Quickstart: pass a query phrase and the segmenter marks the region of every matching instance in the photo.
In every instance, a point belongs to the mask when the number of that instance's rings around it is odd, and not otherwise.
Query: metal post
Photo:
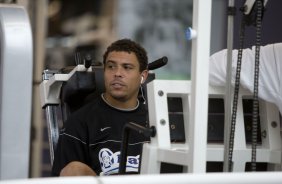
[[[48,135],[50,151],[51,164],[53,165],[54,156],[54,152],[56,148],[59,137],[59,129],[57,117],[57,106],[53,105],[49,105],[45,108],[47,124],[48,131]]]
[[[234,18],[234,14],[232,13],[234,9],[234,0],[229,0],[229,12],[228,16],[227,43],[227,57],[226,78],[226,86],[225,91],[226,89],[224,103],[225,101],[225,113],[224,134],[224,161],[223,170],[224,172],[228,172],[228,168],[229,138],[230,131],[231,113],[232,92],[232,86],[231,82],[232,76],[232,60],[233,40],[233,36]]]

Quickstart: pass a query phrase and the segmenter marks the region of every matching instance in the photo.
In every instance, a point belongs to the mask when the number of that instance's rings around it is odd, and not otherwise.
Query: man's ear
[[[146,80],[148,76],[148,70],[145,70],[141,72],[141,84],[143,84]]]

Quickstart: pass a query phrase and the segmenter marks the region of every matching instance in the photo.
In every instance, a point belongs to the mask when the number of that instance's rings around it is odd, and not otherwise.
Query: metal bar
[[[155,132],[155,127],[147,128],[132,122],[126,123],[123,129],[123,133],[121,150],[120,161],[119,170],[119,174],[125,174],[126,172],[127,155],[128,147],[128,142],[130,131],[133,130],[142,134],[146,137],[151,137],[155,136],[156,130]]]
[[[54,152],[56,148],[58,142],[59,136],[59,127],[57,117],[57,106],[51,105],[47,105],[45,109],[47,123],[48,135],[50,151],[50,154],[51,164],[53,164],[54,156]]]
[[[223,170],[224,172],[228,172],[228,161],[229,141],[230,128],[231,116],[231,112],[232,92],[232,85],[231,81],[232,77],[232,59],[233,41],[233,37],[234,19],[234,15],[230,12],[228,16],[227,43],[227,61],[226,72],[226,76],[225,101],[224,99],[225,105],[225,113],[224,132],[224,159]],[[234,0],[229,0],[229,8],[234,7]]]

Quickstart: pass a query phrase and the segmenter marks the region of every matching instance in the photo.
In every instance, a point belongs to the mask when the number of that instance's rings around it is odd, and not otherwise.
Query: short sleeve
[[[60,134],[58,143],[57,147],[55,151],[54,160],[52,169],[52,173],[55,177],[59,175],[61,170],[69,163],[73,161],[78,161],[86,164],[89,163],[89,155],[88,146],[87,139],[88,141],[87,129],[87,125],[77,117],[80,115],[76,115],[74,116],[70,116],[66,123],[66,127],[63,128]]]

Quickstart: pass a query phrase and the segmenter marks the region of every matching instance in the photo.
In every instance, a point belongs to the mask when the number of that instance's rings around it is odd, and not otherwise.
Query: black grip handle
[[[168,60],[169,59],[165,56],[163,57],[158,59],[148,64],[148,70],[154,70],[163,66],[167,64]]]

